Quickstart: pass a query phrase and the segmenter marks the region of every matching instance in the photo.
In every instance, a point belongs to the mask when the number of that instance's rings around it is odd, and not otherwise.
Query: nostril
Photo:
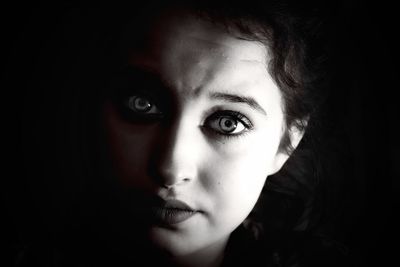
[[[169,190],[170,189],[174,186],[172,185],[168,185],[164,184],[163,186],[162,184],[162,187]]]
[[[163,187],[167,189],[170,189],[175,186],[178,186],[187,182],[189,182],[192,180],[189,178],[184,178],[180,179],[175,179],[172,181],[170,181],[167,183],[162,184],[162,188]]]

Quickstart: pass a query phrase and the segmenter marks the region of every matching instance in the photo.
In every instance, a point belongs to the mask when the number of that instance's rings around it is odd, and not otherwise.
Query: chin
[[[149,236],[150,234],[150,239],[154,245],[167,253],[172,256],[181,256],[190,254],[200,249],[201,249],[202,240],[198,240],[198,239],[190,235],[190,233],[185,232],[174,229],[170,229],[159,227],[153,227],[150,231]]]

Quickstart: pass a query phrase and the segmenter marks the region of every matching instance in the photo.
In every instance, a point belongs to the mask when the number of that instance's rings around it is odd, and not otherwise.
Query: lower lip
[[[154,217],[157,221],[158,222],[162,224],[169,225],[177,224],[187,220],[193,216],[197,213],[196,211],[171,208],[156,207],[152,209]]]

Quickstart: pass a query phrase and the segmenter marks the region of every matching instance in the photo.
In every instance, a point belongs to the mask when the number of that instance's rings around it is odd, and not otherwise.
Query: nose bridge
[[[171,186],[176,185],[193,180],[196,176],[196,170],[197,172],[195,156],[192,150],[193,145],[195,141],[195,131],[196,127],[192,124],[190,120],[186,118],[179,118],[171,125],[164,129],[164,135],[161,135],[159,145],[159,151],[157,159],[157,175],[160,180],[159,182],[164,186]]]

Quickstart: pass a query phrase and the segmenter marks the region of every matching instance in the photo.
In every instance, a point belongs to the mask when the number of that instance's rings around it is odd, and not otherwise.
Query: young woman
[[[60,216],[64,221],[51,232],[54,251],[50,252],[54,265],[69,266],[156,264],[176,266],[290,266],[304,263],[302,251],[306,234],[318,219],[316,163],[310,152],[313,138],[306,138],[314,129],[320,106],[326,94],[327,80],[324,63],[325,50],[318,41],[319,20],[297,11],[296,6],[273,2],[248,4],[244,6],[233,4],[177,3],[160,6],[148,5],[125,11],[126,16],[114,17],[123,30],[106,37],[113,40],[107,46],[108,56],[92,54],[94,59],[103,65],[92,85],[84,75],[79,78],[91,87],[79,95],[84,115],[83,119],[85,150],[80,150],[85,176],[71,202],[61,201],[70,208]]]

